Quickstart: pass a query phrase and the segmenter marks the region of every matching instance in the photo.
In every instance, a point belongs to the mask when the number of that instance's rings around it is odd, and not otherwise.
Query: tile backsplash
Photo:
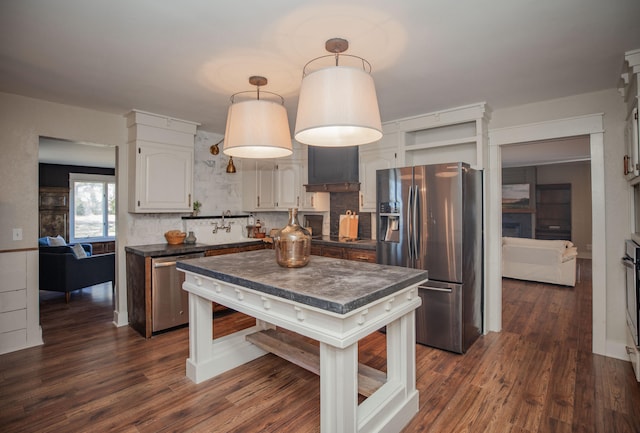
[[[338,236],[339,232],[339,223],[340,215],[345,214],[348,209],[359,215],[358,238],[365,239],[371,239],[372,230],[371,225],[371,212],[359,213],[359,192],[332,192],[330,195],[330,236]]]

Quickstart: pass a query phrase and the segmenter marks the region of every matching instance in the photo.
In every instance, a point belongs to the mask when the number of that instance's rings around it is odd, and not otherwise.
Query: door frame
[[[501,202],[502,168],[501,146],[508,145],[579,136],[588,136],[590,142],[592,209],[592,273],[593,277],[592,290],[592,351],[597,354],[606,355],[606,231],[594,229],[598,227],[605,227],[605,202],[604,139],[603,113],[575,117],[495,129],[489,131],[487,183],[487,282],[485,318],[485,329],[492,331],[500,331],[502,327],[502,216]]]

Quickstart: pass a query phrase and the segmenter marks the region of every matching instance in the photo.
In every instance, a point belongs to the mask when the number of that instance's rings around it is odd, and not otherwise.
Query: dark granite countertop
[[[251,240],[222,244],[207,244],[203,243],[187,244],[171,245],[166,243],[132,246],[125,246],[125,251],[139,255],[144,256],[158,257],[202,252],[209,250],[248,246],[264,242],[260,239],[254,239],[256,240]]]
[[[274,250],[259,250],[229,255],[217,256],[178,261],[177,268],[185,270],[311,306],[341,314],[345,314],[369,303],[389,295],[410,285],[425,281],[428,275],[427,271],[408,268],[313,256],[307,266],[300,268],[283,268],[277,264]]]
[[[364,239],[349,241],[341,240],[337,237],[333,236],[323,236],[320,238],[312,238],[312,244],[331,246],[335,246],[347,248],[374,250],[376,249],[376,240],[368,239]]]

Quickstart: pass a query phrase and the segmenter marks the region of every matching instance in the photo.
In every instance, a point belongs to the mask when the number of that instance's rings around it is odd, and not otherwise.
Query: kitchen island
[[[178,261],[177,268],[187,274],[183,289],[189,292],[189,357],[186,362],[186,374],[192,381],[199,383],[263,355],[270,351],[320,375],[320,423],[322,432],[355,432],[400,431],[418,411],[418,395],[415,385],[415,309],[421,304],[417,286],[427,280],[427,271],[314,256],[306,267],[290,269],[277,266],[273,250],[261,250],[221,256]],[[213,339],[211,300],[256,318],[256,326],[219,339]],[[358,341],[385,326],[387,334],[387,374],[358,364]],[[297,343],[291,334],[278,331],[276,327],[319,341],[317,355],[307,342]],[[358,406],[358,392],[367,398]]]

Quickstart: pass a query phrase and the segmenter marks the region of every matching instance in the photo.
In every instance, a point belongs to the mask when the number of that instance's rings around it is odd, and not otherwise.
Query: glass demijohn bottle
[[[291,268],[302,267],[308,264],[310,258],[311,242],[311,234],[301,226],[298,221],[297,216],[298,208],[289,208],[289,220],[286,226],[278,231],[274,239],[274,246],[276,254],[276,261],[281,266]]]

